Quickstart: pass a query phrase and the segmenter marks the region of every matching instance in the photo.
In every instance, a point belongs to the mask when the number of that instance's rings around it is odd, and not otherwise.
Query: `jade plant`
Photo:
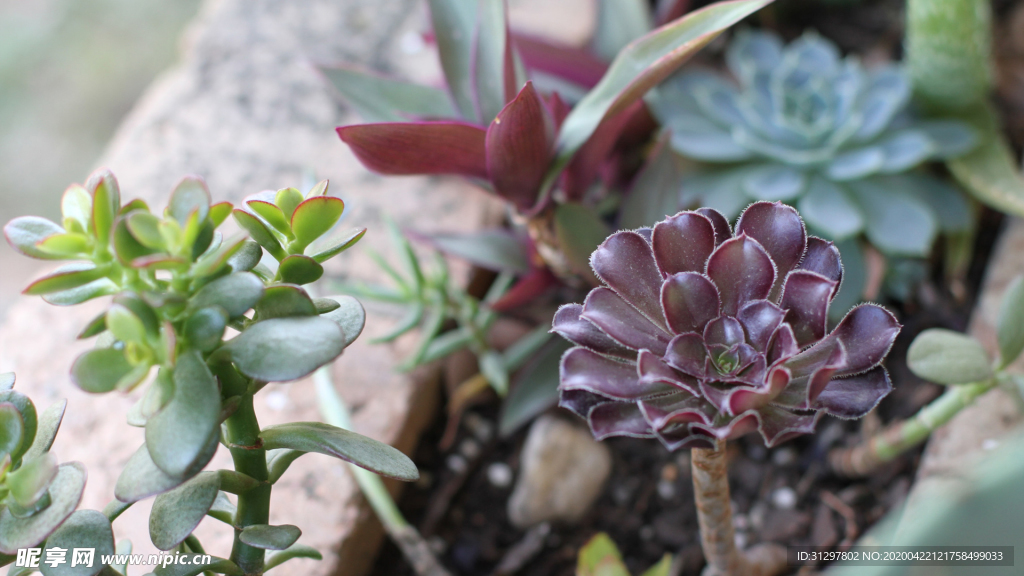
[[[231,574],[261,574],[294,557],[320,557],[318,552],[296,542],[302,532],[296,526],[268,524],[272,488],[294,460],[310,451],[336,457],[386,476],[409,481],[419,476],[413,462],[394,448],[346,430],[316,422],[295,422],[261,428],[254,411],[254,396],[270,382],[286,382],[302,378],[334,360],[361,332],[365,315],[359,303],[351,297],[314,298],[302,287],[322,275],[321,263],[351,246],[363,232],[330,234],[345,208],[342,200],[327,195],[326,181],[304,195],[291,188],[251,198],[233,215],[258,241],[240,235],[226,238],[217,230],[233,211],[229,202],[213,203],[202,179],[187,176],[173,189],[167,208],[155,214],[141,199],[122,203],[118,184],[111,172],[98,171],[83,185],[71,185],[63,196],[61,225],[35,216],[16,218],[3,229],[13,248],[33,258],[74,261],[33,282],[25,291],[58,305],[71,305],[112,294],[110,305],[81,331],[80,338],[95,338],[96,346],[78,357],[71,368],[71,380],[87,393],[140,392],[138,401],[127,415],[127,424],[145,428],[145,441],[131,457],[119,477],[107,516],[111,521],[135,502],[155,496],[150,519],[150,538],[159,549],[200,555],[205,550],[192,532],[206,515],[225,522],[235,533],[230,556],[202,569]],[[222,444],[230,452],[235,469],[203,471]],[[23,533],[31,518],[0,524],[1,539]],[[159,575],[181,567],[173,564],[156,570]],[[263,258],[263,245],[273,259]]]
[[[970,227],[969,209],[960,192],[944,181],[917,168],[926,161],[951,159],[970,151],[978,142],[977,132],[966,123],[955,119],[920,119],[910,109],[911,81],[898,65],[863,66],[854,55],[843,59],[834,43],[810,31],[786,46],[773,32],[745,30],[736,35],[724,56],[732,78],[691,67],[667,81],[647,98],[654,114],[671,133],[672,148],[683,156],[707,163],[708,169],[682,180],[683,204],[696,203],[717,208],[731,219],[751,200],[785,201],[796,206],[814,232],[836,241],[862,234],[886,256],[926,256],[938,232],[958,232]]]
[[[1018,276],[1009,286],[1002,301],[997,322],[998,358],[990,358],[981,342],[971,336],[943,328],[928,329],[919,334],[908,349],[907,364],[913,373],[924,380],[948,387],[942,395],[925,406],[909,419],[895,422],[852,447],[835,449],[830,455],[830,463],[836,472],[852,477],[865,476],[927,440],[931,434],[983,395],[999,387],[1024,408],[1024,378],[1009,369],[1024,350],[1024,276]]]
[[[733,231],[722,214],[710,208],[681,212],[649,228],[614,233],[591,255],[593,270],[604,284],[590,291],[584,303],[564,305],[555,316],[552,329],[576,345],[561,360],[560,404],[586,419],[596,439],[620,436],[658,439],[670,450],[690,447],[704,554],[715,575],[776,574],[785,564],[785,552],[766,545],[741,555],[734,542],[724,451],[726,441],[757,430],[769,448],[800,434],[812,433],[823,414],[849,419],[862,417],[892,390],[888,374],[881,364],[901,327],[892,314],[870,303],[852,309],[831,333],[827,329],[828,308],[842,278],[841,255],[831,242],[808,235],[797,210],[780,203],[756,202],[743,211]]]

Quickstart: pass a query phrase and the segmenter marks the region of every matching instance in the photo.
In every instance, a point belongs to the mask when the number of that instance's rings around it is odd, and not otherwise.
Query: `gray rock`
[[[531,427],[520,457],[520,473],[508,504],[509,519],[519,528],[525,528],[545,521],[572,522],[579,520],[598,497],[611,469],[611,457],[609,448],[593,439],[588,431],[557,416],[545,415],[535,421]]]

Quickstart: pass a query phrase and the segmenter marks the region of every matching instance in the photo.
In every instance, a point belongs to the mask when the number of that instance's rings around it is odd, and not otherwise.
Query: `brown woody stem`
[[[736,547],[727,472],[726,445],[725,440],[719,441],[715,449],[692,448],[691,452],[692,474],[701,538],[701,543],[707,565],[703,576],[772,576],[782,573],[786,567],[786,550],[780,546],[773,544],[759,545],[743,553]]]

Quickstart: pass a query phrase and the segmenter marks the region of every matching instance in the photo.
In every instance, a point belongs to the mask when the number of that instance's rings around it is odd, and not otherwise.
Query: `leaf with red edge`
[[[733,0],[713,4],[659,28],[631,43],[619,53],[598,85],[581,100],[569,115],[559,135],[557,161],[548,173],[551,178],[559,173],[605,118],[616,115],[640,98],[651,88],[666,78],[684,62],[723,31],[771,2],[773,0]]]
[[[746,208],[740,216],[736,226],[736,235],[743,233],[758,241],[775,263],[777,273],[776,286],[777,290],[788,273],[800,263],[807,245],[807,235],[802,219],[795,209],[779,202],[757,202]]]
[[[811,271],[798,270],[791,273],[786,280],[780,304],[786,312],[786,320],[793,329],[798,345],[803,347],[821,340],[827,332],[827,314],[829,303],[837,288],[837,283]]]
[[[683,212],[662,221],[654,226],[651,244],[658,266],[662,273],[668,275],[684,272],[692,272],[703,273],[707,262],[715,247],[715,233],[713,225],[707,217],[693,212]]]
[[[62,259],[63,256],[52,254],[39,249],[37,245],[46,239],[52,236],[65,233],[65,229],[47,219],[34,216],[24,216],[13,219],[4,226],[4,234],[9,244],[18,252],[26,256],[39,259]]]
[[[487,173],[485,145],[486,131],[478,126],[461,122],[440,121],[436,122],[368,124],[339,127],[337,131],[342,140],[348,144],[358,159],[368,168],[379,173],[393,175],[438,174],[453,174],[486,179]]]
[[[486,160],[489,177],[498,194],[515,205],[520,211],[526,211],[533,207],[537,200],[546,169],[550,160],[554,135],[553,120],[532,84],[528,82],[515,98],[499,112],[486,131]]]
[[[587,319],[582,318],[583,306],[579,304],[567,304],[560,307],[553,318],[552,331],[576,345],[591,349],[602,354],[629,359],[636,358],[636,352],[613,339]]]
[[[644,384],[640,382],[634,366],[615,361],[583,348],[573,348],[562,357],[560,377],[560,390],[580,390],[606,397],[610,399],[633,400],[678,391],[675,387],[664,383]]]
[[[36,280],[29,285],[22,293],[29,295],[41,295],[64,291],[82,286],[105,276],[109,269],[109,266],[98,267],[90,262],[73,262],[60,267],[53,273]]]
[[[839,344],[845,348],[846,354],[845,362],[837,370],[836,377],[861,373],[876,367],[887,354],[902,327],[891,313],[879,306],[872,304],[864,304],[851,310],[826,338],[787,361],[786,364],[797,377],[801,372],[805,374],[831,356],[834,347]]]
[[[567,45],[559,44],[547,39],[521,33],[514,33],[513,37],[516,50],[528,69],[540,71],[574,83],[586,88],[591,88],[598,83],[607,70],[608,64],[594,56],[589,51]]]
[[[531,270],[521,278],[500,298],[491,305],[492,309],[500,312],[510,310],[529,303],[550,289],[560,285],[558,278],[546,267],[538,267]]]
[[[590,187],[609,157],[619,138],[634,116],[645,106],[642,101],[638,101],[619,114],[605,118],[589,138],[580,148],[572,159],[563,175],[563,184],[567,197],[576,200],[582,198]]]
[[[93,195],[92,212],[92,221],[93,229],[100,244],[105,244],[110,237],[111,228],[121,206],[119,186],[115,177],[109,170],[101,169],[93,173],[87,181],[85,186]]]
[[[615,340],[634,350],[647,349],[660,355],[664,354],[671,335],[660,327],[655,325],[626,301],[618,294],[607,288],[602,287],[594,290],[588,295],[583,308],[582,318],[591,322]]]
[[[365,234],[367,230],[366,228],[352,228],[354,229],[341,230],[325,236],[322,236],[307,247],[305,252],[310,253],[311,257],[318,263],[322,263],[346,250],[356,244]]]
[[[775,267],[767,253],[757,242],[745,235],[741,235],[728,240],[719,246],[708,260],[707,273],[718,288],[722,299],[723,314],[735,315],[743,304],[751,300],[758,300],[767,298],[775,280]]]
[[[718,290],[708,277],[696,272],[683,272],[669,277],[664,283],[661,290],[661,302],[669,328],[676,334],[691,332],[702,332],[706,324],[720,315],[720,300]]]
[[[317,196],[306,199],[295,208],[290,221],[291,227],[296,239],[296,249],[300,250],[329,231],[337,222],[344,211],[344,202],[339,198],[327,196]]]
[[[186,176],[181,179],[172,192],[167,209],[167,213],[182,225],[187,221],[193,211],[198,211],[198,221],[205,221],[209,213],[211,196],[207,186],[205,180],[198,176]]]
[[[239,226],[248,232],[252,239],[258,243],[279,261],[285,258],[287,254],[282,247],[280,243],[262,220],[253,214],[241,209],[233,209],[232,214]]]

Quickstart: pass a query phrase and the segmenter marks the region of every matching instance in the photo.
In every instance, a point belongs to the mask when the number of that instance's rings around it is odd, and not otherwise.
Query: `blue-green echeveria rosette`
[[[771,32],[746,30],[738,33],[727,50],[726,60],[732,79],[704,70],[688,69],[668,80],[647,98],[658,120],[671,131],[673,149],[685,157],[720,165],[683,182],[683,204],[698,200],[732,218],[751,200],[783,201],[795,205],[813,230],[832,240],[842,240],[862,232],[884,253],[896,256],[925,256],[939,231],[959,231],[969,226],[970,209],[960,193],[948,184],[915,168],[927,161],[956,157],[974,148],[977,138],[972,128],[957,120],[915,120],[909,108],[911,92],[910,82],[900,67],[889,63],[865,68],[855,57],[842,58],[836,45],[810,31],[786,46]]]
[[[757,202],[742,212],[734,233],[723,215],[712,209],[680,212],[649,229],[616,232],[597,248],[591,260],[594,271],[605,285],[591,290],[583,304],[564,305],[554,317],[553,330],[575,344],[561,359],[560,405],[586,418],[597,439],[615,436],[656,437],[670,449],[712,446],[713,439],[733,438],[758,430],[769,447],[813,430],[823,413],[842,418],[861,418],[892,390],[882,362],[901,327],[892,314],[870,303],[852,309],[830,334],[827,330],[828,307],[842,279],[840,255],[833,243],[808,235],[797,210],[780,203]]]

